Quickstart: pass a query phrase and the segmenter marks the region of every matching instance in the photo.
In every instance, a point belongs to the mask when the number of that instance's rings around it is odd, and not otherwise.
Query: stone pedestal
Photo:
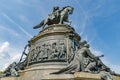
[[[32,70],[27,70],[23,72],[22,73],[20,76],[21,77],[9,77],[1,78],[0,80],[100,80],[100,76],[97,74],[83,73],[82,72],[80,73],[78,72],[74,74],[65,74],[53,75],[47,74],[49,73],[49,69],[48,71],[44,71],[44,69],[41,73],[41,70],[37,69],[35,70],[34,68],[32,72]],[[41,74],[42,73],[44,74]]]
[[[100,75],[98,74],[94,74],[81,72],[77,72],[74,74],[75,80],[101,80]]]
[[[32,65],[40,63],[41,64],[47,64],[51,65],[51,63],[55,65],[55,64],[57,65],[61,65],[68,64],[71,59],[73,56],[75,50],[77,49],[78,43],[80,41],[80,37],[71,26],[67,25],[60,24],[57,24],[49,26],[41,31],[40,31],[38,35],[33,37],[30,41],[30,51],[28,55],[27,62],[27,68],[31,67]]]
[[[80,41],[80,37],[71,26],[62,24],[56,24],[54,25],[49,26],[41,31],[40,31],[38,35],[33,37],[29,42],[30,44],[30,49],[28,55],[26,59],[26,65],[25,70],[19,71],[20,76],[18,77],[6,77],[0,78],[0,80],[100,80],[100,75],[98,74],[85,73],[81,72],[77,72],[74,74],[59,74],[57,75],[49,74],[55,72],[67,66],[72,59],[75,52],[78,46],[78,42]],[[116,77],[113,77],[117,80],[120,80]]]
[[[0,80],[101,80],[99,74],[93,74],[89,73],[77,72],[74,74],[66,74],[52,75],[50,75],[46,74],[48,73],[44,74],[44,76],[41,76],[38,70],[37,69],[32,71],[28,70],[27,72],[27,70],[25,71],[19,72],[22,73],[19,77],[8,77],[0,78]],[[120,77],[116,76],[113,76],[114,80],[120,80]]]
[[[74,52],[77,48],[79,40],[80,42],[80,37],[71,26],[62,24],[57,24],[49,26],[41,31],[40,31],[38,35],[33,37],[30,41],[30,50],[27,59],[27,65],[25,70],[20,72],[21,80],[33,80],[50,79],[54,79],[52,80],[59,78],[57,79],[61,78],[62,80],[62,75],[54,76],[56,75],[50,75],[50,73],[55,72],[59,70],[68,65],[70,61],[74,54]],[[63,79],[69,79],[74,78],[73,75],[67,74],[63,74],[66,75],[66,78],[64,77]]]
[[[0,80],[20,80],[19,77],[2,77],[4,78],[0,78]]]

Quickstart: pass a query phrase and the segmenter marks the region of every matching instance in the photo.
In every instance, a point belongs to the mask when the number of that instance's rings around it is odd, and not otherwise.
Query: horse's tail
[[[42,20],[41,23],[33,27],[35,29],[42,27],[44,23],[44,20]]]

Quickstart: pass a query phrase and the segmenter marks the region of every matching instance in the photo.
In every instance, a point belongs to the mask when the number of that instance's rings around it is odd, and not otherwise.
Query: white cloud
[[[3,71],[11,64],[9,63],[5,63],[2,68],[1,71]]]
[[[9,43],[10,42],[5,41],[7,42],[2,43],[2,45],[0,45],[0,53],[4,52],[6,49],[7,47],[8,49]]]
[[[13,61],[18,61],[20,58],[21,54],[20,53],[16,53],[16,55],[13,55],[11,59]]]
[[[2,64],[1,62],[2,66],[0,66],[0,70],[2,70],[2,71],[6,69],[10,64],[14,62],[18,62],[20,58],[21,54],[20,53],[16,53],[15,55],[14,51],[10,58],[4,59],[2,59]]]
[[[120,74],[120,65],[109,65],[114,72],[115,70],[115,72]]]
[[[15,61],[16,62],[18,62],[20,58],[22,49],[18,47],[15,47],[11,45],[10,44],[8,41],[3,42],[0,46],[0,62],[1,66],[0,64],[0,70],[4,70],[7,66],[10,66],[8,65]]]

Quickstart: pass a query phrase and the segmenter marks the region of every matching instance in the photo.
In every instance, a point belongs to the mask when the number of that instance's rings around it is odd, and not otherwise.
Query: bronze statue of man
[[[56,7],[53,7],[53,9],[52,13],[48,14],[48,16],[42,21],[41,22],[41,23],[33,27],[35,29],[42,27],[43,30],[46,24],[50,25],[56,23],[56,19],[58,19],[59,15],[60,15],[60,11],[58,6],[54,6]],[[53,21],[54,19],[55,21]],[[57,23],[58,23],[58,22],[57,21]]]
[[[53,72],[52,74],[56,74],[65,73],[72,73],[80,71],[84,71],[85,66],[83,66],[87,63],[86,62],[87,57],[89,57],[93,59],[95,59],[95,56],[90,52],[89,48],[89,44],[84,43],[84,45],[80,47],[79,48],[77,52],[75,54],[73,59],[68,66],[64,68],[57,72]]]
[[[50,15],[48,16],[51,20],[55,18],[56,16],[58,19],[59,14],[60,16],[59,8],[60,7],[56,6],[52,8],[54,9],[53,10],[52,14],[48,14]]]
[[[70,24],[71,24],[71,20],[70,22],[68,18],[69,14],[72,14],[74,9],[73,7],[69,6],[62,7],[64,8],[62,9],[60,11],[58,6],[54,7],[53,8],[53,12],[46,17],[45,19],[40,22],[41,23],[33,27],[35,29],[42,27],[43,30],[45,27],[45,25],[49,25],[58,24],[64,24],[64,22],[66,22]]]

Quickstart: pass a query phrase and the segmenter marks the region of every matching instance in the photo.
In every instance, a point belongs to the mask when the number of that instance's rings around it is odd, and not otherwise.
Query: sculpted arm
[[[89,49],[86,49],[87,55],[91,58],[95,60],[96,60],[95,55],[93,55]]]

